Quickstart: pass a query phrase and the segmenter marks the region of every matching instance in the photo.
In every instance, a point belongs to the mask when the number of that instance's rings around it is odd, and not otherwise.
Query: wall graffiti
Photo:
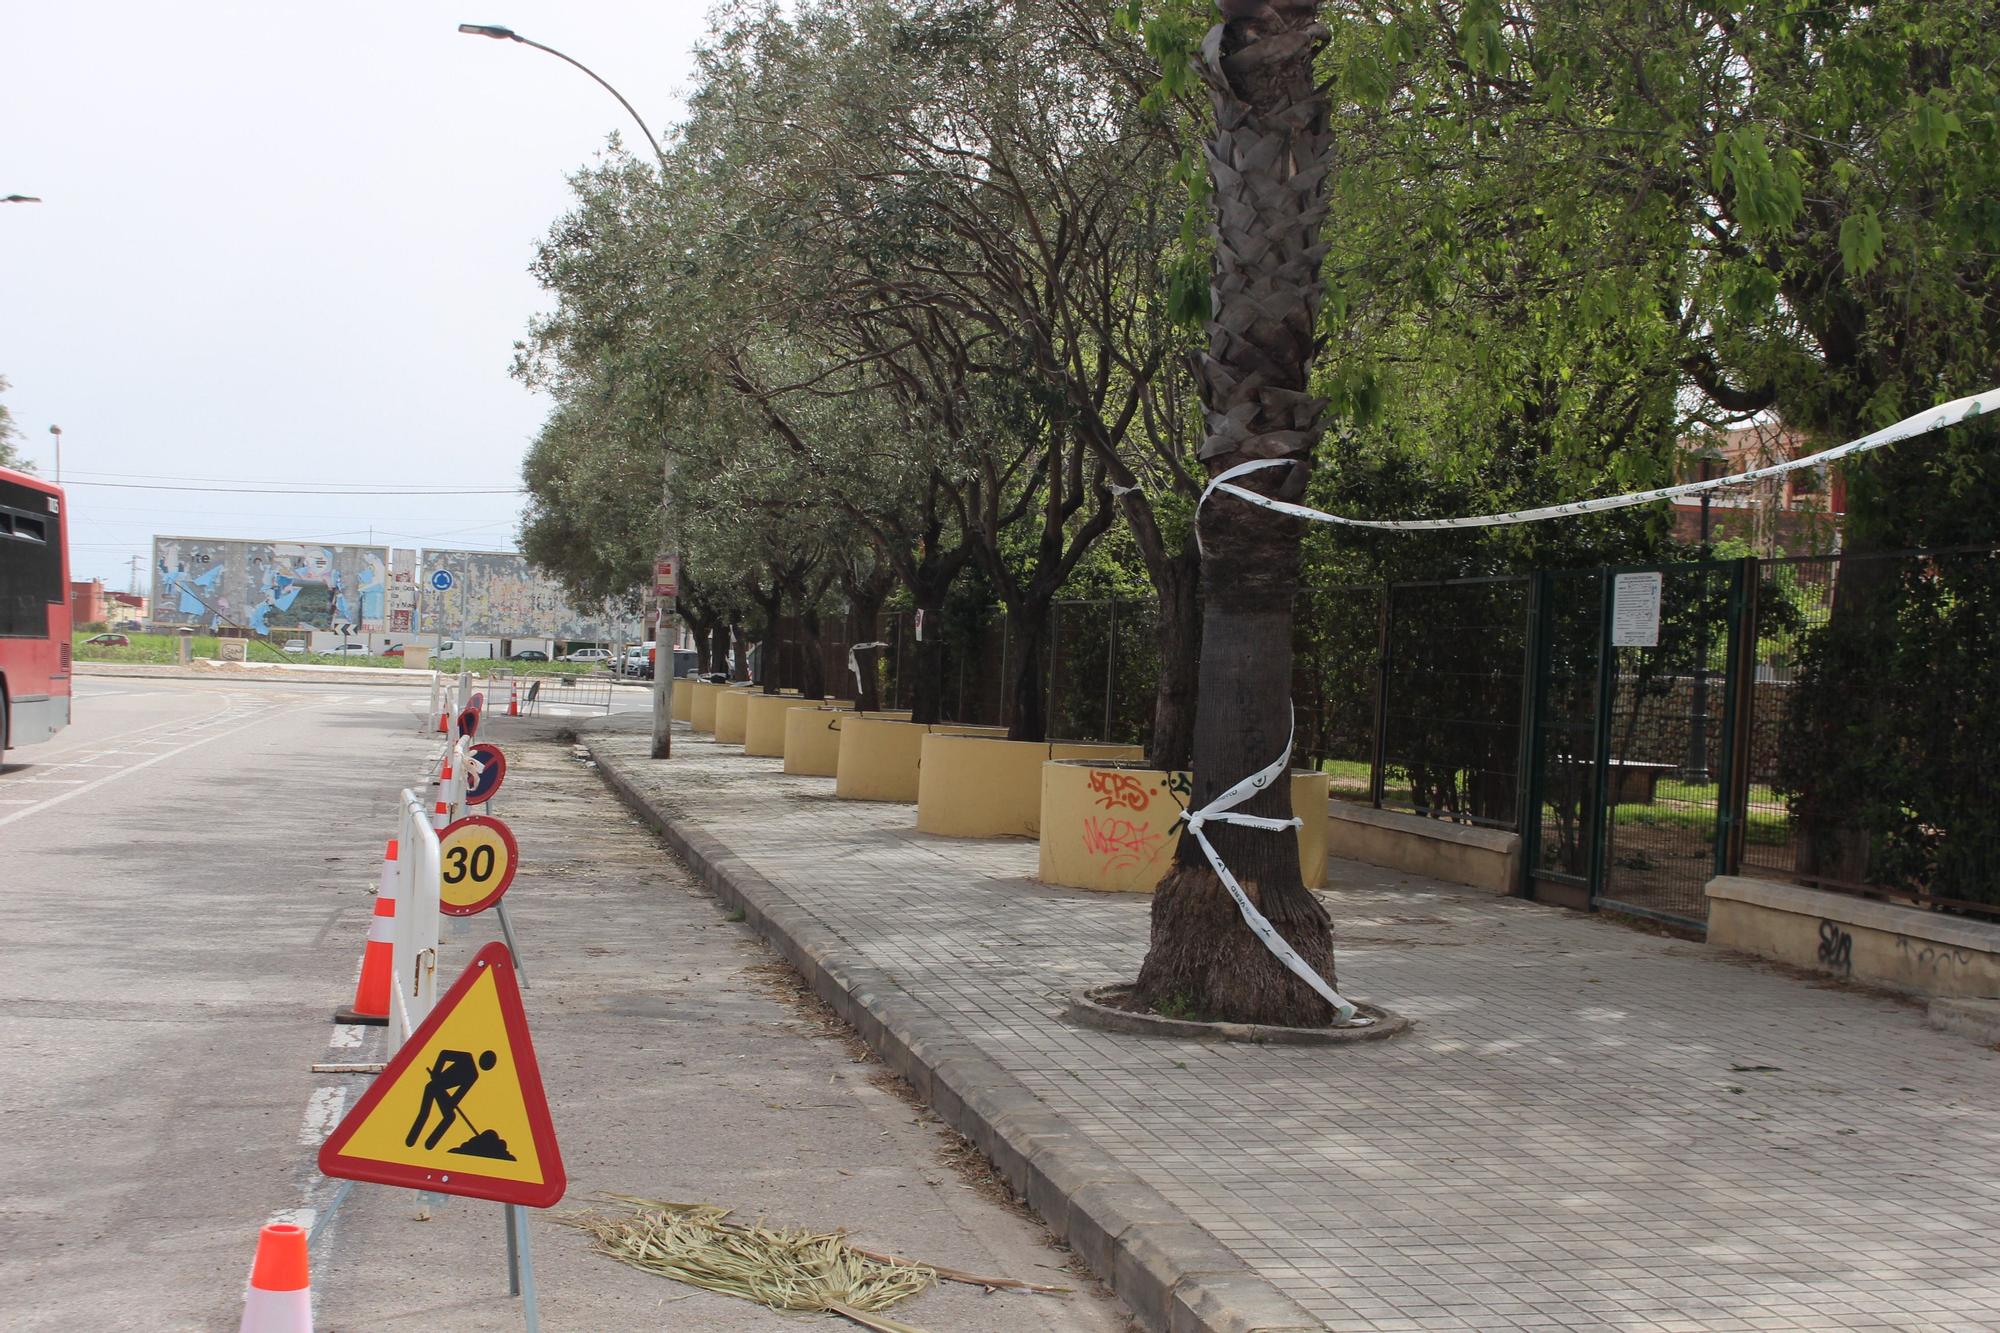
[[[1852,935],[1835,922],[1822,920],[1819,930],[1818,960],[1821,964],[1838,970],[1844,974],[1852,974]]]
[[[459,635],[476,636],[544,637],[561,640],[606,640],[633,637],[638,627],[600,609],[593,614],[570,606],[557,585],[540,575],[520,553],[425,550],[421,555],[423,570],[416,579],[418,603],[416,619],[421,632],[449,638]],[[452,590],[440,593],[428,585],[428,574],[439,569],[449,570],[457,579]]]
[[[1115,816],[1087,816],[1084,823],[1083,838],[1085,849],[1089,854],[1100,857],[1106,870],[1122,870],[1146,864],[1157,856],[1165,839],[1161,834],[1143,824]]]
[[[328,630],[349,623],[359,631],[379,629],[383,623],[390,562],[386,548],[181,537],[154,538],[153,618],[156,623],[214,628],[241,624],[260,634],[276,629],[306,627]]]
[[[1151,797],[1144,783],[1132,775],[1120,772],[1092,769],[1088,779],[1089,791],[1096,796],[1098,806],[1107,809],[1127,808],[1135,811],[1143,811],[1149,806]]]

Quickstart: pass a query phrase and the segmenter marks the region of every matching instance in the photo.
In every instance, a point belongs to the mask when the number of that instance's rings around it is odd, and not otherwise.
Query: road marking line
[[[275,708],[267,710],[251,721],[226,731],[215,732],[168,751],[147,757],[119,771],[88,781],[70,791],[47,798],[22,810],[0,817],[0,828],[92,791],[98,787],[131,775],[199,746],[236,734],[268,721]]]
[[[314,1091],[305,1108],[298,1141],[305,1146],[316,1147],[322,1143],[338,1122],[345,1109],[345,1089],[338,1086],[323,1086]]]

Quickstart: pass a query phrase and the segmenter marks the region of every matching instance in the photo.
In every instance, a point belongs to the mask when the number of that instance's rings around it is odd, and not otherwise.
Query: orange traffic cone
[[[261,1229],[239,1333],[311,1333],[312,1323],[309,1283],[307,1233],[302,1227],[291,1224],[269,1224]]]
[[[387,841],[384,863],[352,1007],[334,1014],[335,1023],[387,1026],[392,974],[393,929],[397,909],[396,870],[399,843],[393,838]]]
[[[438,734],[448,734],[450,718],[449,712],[441,712],[437,727]]]
[[[448,799],[453,780],[453,770],[448,753],[439,776],[439,784],[432,817],[433,829],[442,830],[450,821],[450,816]]]
[[[510,682],[510,695],[507,716],[516,717],[520,716],[519,708],[518,685]]]

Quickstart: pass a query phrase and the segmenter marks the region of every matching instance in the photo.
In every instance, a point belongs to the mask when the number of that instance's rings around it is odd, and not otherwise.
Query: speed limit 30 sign
[[[440,854],[440,912],[454,916],[472,916],[496,904],[512,882],[518,863],[518,847],[510,828],[497,817],[474,814],[452,822],[439,832]]]

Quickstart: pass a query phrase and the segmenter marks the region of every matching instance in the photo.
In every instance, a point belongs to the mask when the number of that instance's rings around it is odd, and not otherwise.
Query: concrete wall
[[[1710,904],[1707,942],[1827,974],[1926,996],[1958,998],[2000,997],[2000,926],[1771,880],[1726,876],[1713,879],[1705,889]]]
[[[1327,831],[1329,854],[1506,895],[1516,892],[1520,881],[1520,842],[1519,835],[1335,800],[1330,803]]]

